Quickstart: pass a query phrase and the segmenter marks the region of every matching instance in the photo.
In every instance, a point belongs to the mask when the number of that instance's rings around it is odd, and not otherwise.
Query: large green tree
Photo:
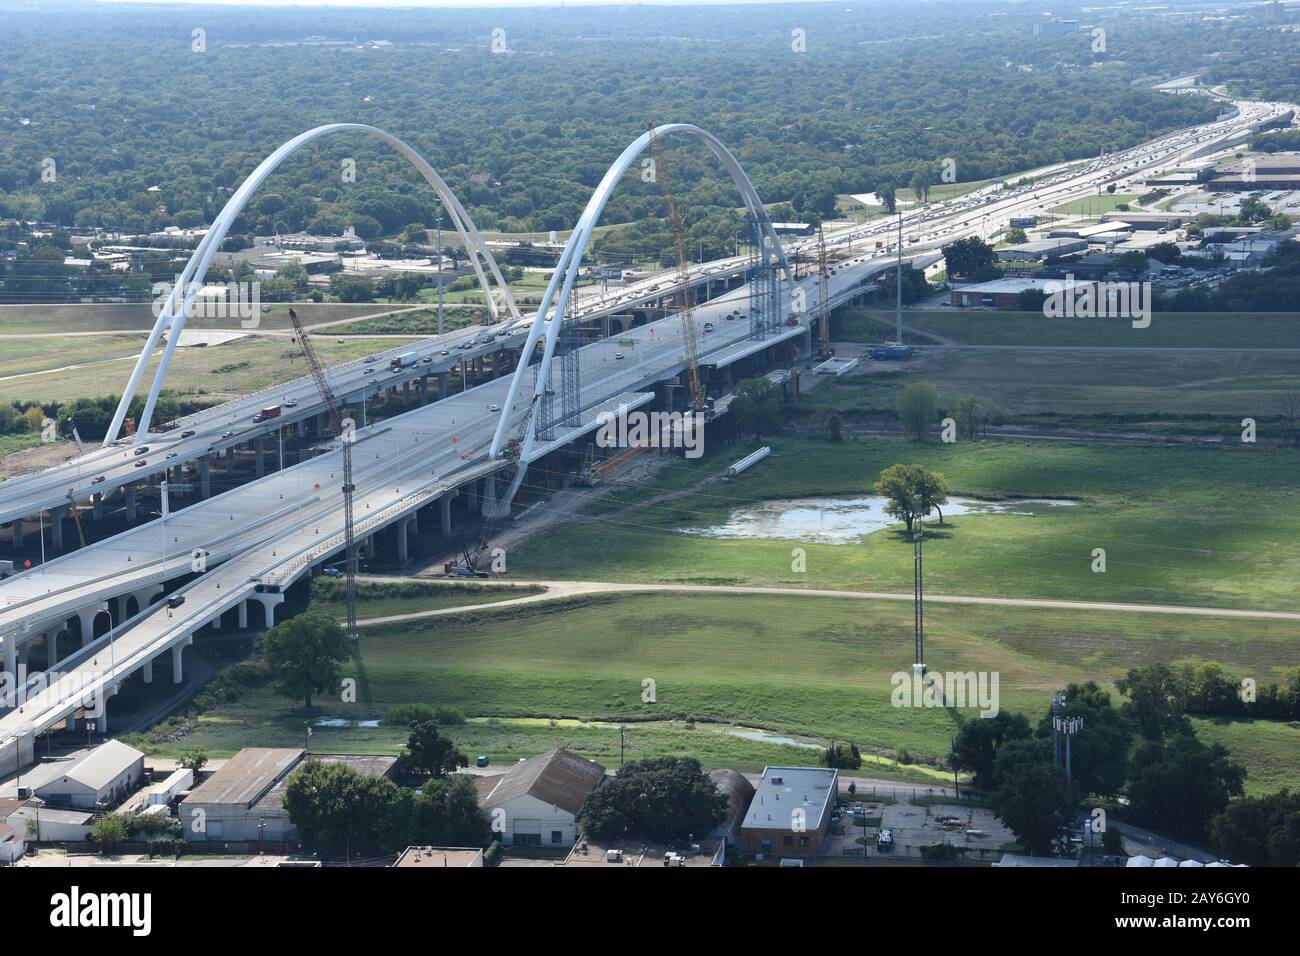
[[[345,631],[331,616],[315,612],[297,615],[267,631],[261,639],[262,652],[269,670],[275,679],[278,692],[288,697],[302,700],[306,708],[311,709],[313,695],[340,688],[342,663],[351,657],[351,648]]]
[[[975,785],[980,788],[989,788],[993,782],[994,763],[1000,748],[1010,741],[1028,738],[1031,732],[1028,720],[1023,714],[1001,711],[989,718],[968,719],[963,723],[954,740],[954,754],[958,768],[972,771]]]
[[[630,761],[623,766],[615,777],[593,791],[586,799],[579,815],[579,822],[585,832],[594,837],[608,839],[631,837],[655,841],[678,842],[708,834],[725,816],[728,801],[694,758],[669,756]]]
[[[405,777],[423,779],[444,777],[461,767],[468,767],[468,757],[459,750],[451,739],[442,735],[437,722],[433,720],[420,720],[411,723],[407,746],[401,752],[398,759],[398,772]]]
[[[885,509],[888,514],[904,522],[908,531],[912,531],[915,520],[926,516],[947,502],[948,483],[942,474],[930,471],[917,464],[895,464],[883,470],[874,485],[874,493],[887,499]]]
[[[1203,835],[1211,818],[1227,808],[1231,796],[1242,794],[1245,769],[1231,760],[1227,750],[1220,744],[1205,745],[1193,734],[1179,733],[1163,741],[1143,740],[1135,749],[1128,788],[1130,804],[1129,813],[1135,821],[1166,833],[1195,838]]]
[[[1040,761],[1026,761],[1006,771],[992,797],[991,807],[1007,827],[1013,832],[1024,849],[1034,855],[1050,855],[1068,830],[1074,806],[1074,795],[1062,769]]]

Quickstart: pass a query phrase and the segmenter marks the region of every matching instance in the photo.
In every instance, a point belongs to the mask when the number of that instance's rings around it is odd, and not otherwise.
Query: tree
[[[764,431],[769,431],[779,425],[781,396],[779,387],[772,381],[762,377],[743,380],[736,385],[730,409],[739,429],[750,432],[756,437],[761,437]]]
[[[956,767],[973,772],[975,786],[985,790],[993,785],[994,764],[1001,747],[1007,742],[1030,737],[1030,727],[1027,718],[1022,714],[1001,711],[989,718],[970,719],[963,723],[955,738],[953,749]]]
[[[1110,693],[1093,682],[1083,684],[1069,683],[1063,696],[1062,715],[1068,717],[1083,717],[1085,727],[1071,741],[1071,760],[1073,777],[1077,790],[1082,794],[1094,793],[1105,796],[1115,796],[1123,789],[1129,770],[1129,757],[1134,736],[1132,725],[1112,703]],[[1037,736],[1045,741],[1051,738],[1053,716],[1049,713],[1039,722]]]
[[[328,854],[373,855],[411,844],[413,794],[400,788],[385,778],[365,776],[344,763],[326,764],[311,756],[292,775],[284,791],[284,806],[304,845]]]
[[[876,196],[891,215],[897,210],[897,199],[896,195],[897,185],[892,179],[881,179],[876,185],[874,191]]]
[[[1116,682],[1117,689],[1128,698],[1121,711],[1133,722],[1140,735],[1148,740],[1158,740],[1173,734],[1186,734],[1192,731],[1185,715],[1186,704],[1185,689],[1169,665],[1158,663],[1144,668],[1134,668]]]
[[[1015,311],[1042,313],[1044,305],[1048,297],[1048,293],[1044,290],[1039,288],[1027,288],[1017,292],[1015,307]]]
[[[274,627],[262,636],[262,652],[271,673],[276,680],[276,691],[287,697],[303,699],[305,708],[311,709],[312,695],[339,688],[342,663],[351,657],[351,648],[345,631],[335,620],[324,614],[312,612],[297,616]]]
[[[933,168],[927,164],[922,163],[917,166],[912,174],[909,184],[917,200],[922,203],[928,202],[930,190],[936,180]]]
[[[953,416],[959,437],[974,440],[979,436],[979,431],[982,415],[979,401],[976,397],[967,395],[959,399],[953,410]]]
[[[923,440],[927,430],[936,417],[938,408],[938,395],[933,386],[925,383],[912,383],[905,388],[897,400],[895,406],[899,421],[904,433],[916,441]]]
[[[725,817],[728,801],[694,758],[669,756],[630,761],[621,768],[617,776],[598,787],[586,798],[578,818],[584,832],[596,838],[615,839],[626,837],[674,843],[709,833]]]
[[[1210,819],[1225,810],[1231,796],[1241,794],[1245,772],[1244,768],[1230,759],[1228,752],[1221,744],[1205,745],[1192,733],[1184,733],[1162,740],[1143,740],[1135,750],[1128,792],[1132,817],[1136,821],[1168,833],[1190,837],[1202,836]]]
[[[856,769],[861,767],[862,761],[860,751],[856,744],[850,743],[847,748],[841,744],[833,744],[826,749],[823,754],[823,762],[826,767],[842,769]]]
[[[1256,797],[1244,796],[1232,801],[1225,810],[1210,821],[1208,832],[1218,852],[1223,858],[1252,866],[1293,867],[1300,865],[1300,793],[1284,789],[1277,793]]]
[[[912,530],[914,521],[919,517],[924,517],[947,501],[947,485],[943,474],[929,471],[916,464],[909,465],[895,464],[883,470],[874,486],[875,494],[887,498],[886,513],[904,522],[908,531]]]
[[[491,829],[486,813],[479,807],[477,795],[472,779],[466,775],[454,775],[443,779],[430,779],[423,784],[414,799],[414,812],[416,839],[420,844],[448,846],[481,846],[487,844],[491,836]]]
[[[997,257],[992,247],[978,237],[971,236],[956,240],[941,247],[946,262],[948,274],[955,276],[976,276],[984,270],[996,267]]]
[[[398,760],[398,772],[404,777],[414,779],[443,778],[458,768],[468,766],[468,757],[459,750],[451,739],[440,734],[438,722],[432,720],[418,720],[411,723],[407,747],[401,751]]]
[[[200,747],[189,747],[181,752],[177,760],[179,766],[192,772],[196,778],[208,761],[209,756],[206,750]]]
[[[1074,805],[1074,799],[1063,769],[1042,762],[1026,762],[1006,772],[992,798],[991,807],[1004,824],[1014,832],[1018,841],[1027,852],[1037,855],[1050,855],[1060,839],[1068,832]]]
[[[91,840],[99,843],[101,855],[106,851],[107,844],[115,844],[123,842],[128,838],[128,828],[125,816],[118,813],[110,813],[102,815],[92,828],[89,834]]]
[[[1006,241],[1010,244],[1019,244],[1027,241],[1027,232],[1021,227],[1012,227],[1007,230],[1005,235]]]

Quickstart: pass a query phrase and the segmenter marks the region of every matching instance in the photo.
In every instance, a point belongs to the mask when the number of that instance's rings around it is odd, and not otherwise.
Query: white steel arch
[[[592,195],[562,253],[536,313],[526,342],[515,370],[490,449],[490,457],[498,458],[506,441],[510,415],[538,339],[545,330],[544,352],[536,377],[530,411],[539,403],[546,389],[549,369],[568,300],[593,230],[615,187],[632,164],[650,145],[652,136],[660,139],[669,134],[678,133],[693,137],[708,146],[730,175],[741,194],[749,215],[758,222],[772,244],[787,280],[793,280],[793,273],[757,191],[731,152],[711,133],[691,124],[665,124],[643,134],[630,144],[610,167]],[[531,450],[536,432],[536,414],[531,414],[519,447],[519,466],[510,487],[501,499],[500,512],[507,508],[525,475],[527,456]],[[555,320],[547,323],[546,317],[553,304]]]
[[[464,244],[494,320],[500,320],[499,308],[479,261],[480,257],[487,263],[513,320],[521,317],[504,277],[469,215],[445,182],[425,159],[401,139],[381,129],[363,124],[337,123],[311,129],[286,142],[266,158],[244,181],[227,202],[186,264],[163,308],[132,372],[104,441],[105,447],[116,440],[145,369],[161,337],[166,333],[167,341],[136,432],[136,442],[142,441],[148,431],[168,366],[204,277],[222,242],[254,192],[285,159],[305,144],[332,133],[351,131],[364,132],[390,145],[405,157],[434,189]]]

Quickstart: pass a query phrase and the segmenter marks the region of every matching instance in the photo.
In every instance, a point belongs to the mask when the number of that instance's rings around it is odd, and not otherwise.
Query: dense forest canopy
[[[1289,36],[1262,29],[1257,19],[1214,21],[1117,9],[1094,14],[1052,9],[1106,29],[1103,52],[1088,29],[1064,36],[1031,36],[1036,7],[960,2],[454,10],[303,9],[10,3],[0,44],[0,215],[134,232],[206,224],[254,166],[286,138],[317,124],[345,120],[379,125],[408,140],[442,173],[484,230],[533,231],[570,228],[609,162],[650,122],[683,121],[703,125],[731,146],[767,201],[790,202],[798,215],[823,210],[835,194],[906,184],[918,165],[954,159],[959,181],[980,180],[1129,145],[1163,130],[1210,120],[1220,108],[1208,98],[1157,93],[1151,82],[1200,69],[1247,92],[1285,95],[1297,80],[1280,67]],[[432,193],[393,151],[361,136],[342,136],[302,150],[261,189],[236,228],[241,233],[333,228],[350,222],[387,236],[438,215]],[[693,221],[732,213],[739,199],[702,146],[673,148],[674,180]],[[631,174],[605,213],[605,222],[643,221],[662,204],[655,187]],[[356,159],[356,182],[342,181],[341,162]],[[57,178],[42,180],[45,159],[54,159]],[[193,52],[194,30],[202,29],[205,52]]]

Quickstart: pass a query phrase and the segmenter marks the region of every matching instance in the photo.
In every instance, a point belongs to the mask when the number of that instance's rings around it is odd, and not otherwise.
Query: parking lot
[[[923,862],[973,863],[986,865],[998,859],[1004,846],[1014,841],[1014,835],[998,821],[990,810],[965,804],[948,803],[928,805],[903,801],[888,803],[864,801],[847,803],[841,809],[838,819],[832,818],[831,830],[824,845],[821,862],[864,860],[869,864],[917,865]],[[893,849],[877,850],[878,835],[883,828],[893,835]],[[942,850],[942,845],[953,849]]]

